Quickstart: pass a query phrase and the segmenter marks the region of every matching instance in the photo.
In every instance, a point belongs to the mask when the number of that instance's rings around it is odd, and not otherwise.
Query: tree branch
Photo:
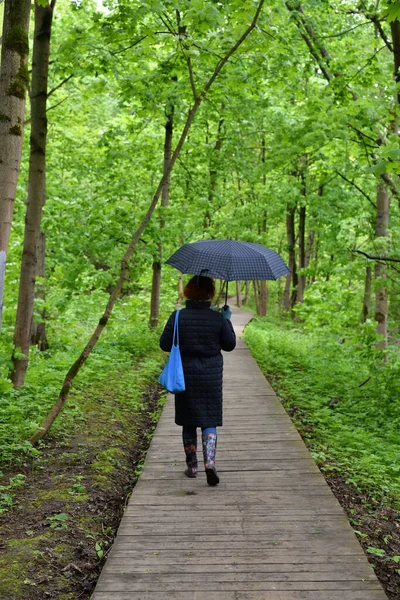
[[[69,81],[74,75],[72,74],[70,75],[58,84],[58,85],[48,92],[47,97],[48,98],[54,93],[61,87]]]
[[[143,36],[137,40],[136,40],[131,44],[126,47],[116,51],[110,51],[111,56],[115,56],[124,52],[134,47],[140,43],[142,41],[148,37],[146,34],[145,36]]]
[[[45,418],[41,426],[30,439],[31,444],[35,444],[46,435],[63,407],[69,395],[74,380],[89,356],[106,326],[112,311],[129,273],[129,261],[142,234],[151,218],[159,200],[163,187],[168,179],[187,137],[190,127],[199,108],[208,91],[229,59],[245,40],[255,27],[265,0],[260,0],[254,17],[250,25],[239,39],[231,48],[217,65],[213,73],[198,96],[189,112],[179,140],[167,167],[162,176],[147,211],[138,228],[132,238],[126,251],[121,260],[120,273],[118,280],[110,295],[104,311],[95,330],[80,355],[67,372],[59,395],[55,403]]]
[[[373,256],[369,255],[369,254],[359,250],[352,250],[352,253],[357,253],[362,255],[371,260],[373,260],[383,262],[391,262],[400,263],[400,258],[389,257]]]
[[[341,178],[354,187],[366,198],[375,209],[377,208],[376,203],[358,186],[355,182],[350,180],[345,176],[338,171],[336,169],[335,171]]]

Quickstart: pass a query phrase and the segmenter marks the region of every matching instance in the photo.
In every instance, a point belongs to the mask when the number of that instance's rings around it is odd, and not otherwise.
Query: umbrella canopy
[[[190,244],[185,244],[174,253],[165,263],[177,268],[181,273],[187,273],[195,275],[202,275],[228,281],[261,280],[274,280],[291,273],[281,257],[274,251],[256,243],[242,242],[231,240],[201,240]]]

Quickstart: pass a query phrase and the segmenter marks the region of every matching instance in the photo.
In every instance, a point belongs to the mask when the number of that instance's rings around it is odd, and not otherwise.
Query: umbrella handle
[[[228,287],[229,283],[230,282],[226,281],[226,291],[225,306],[227,306],[228,292]]]

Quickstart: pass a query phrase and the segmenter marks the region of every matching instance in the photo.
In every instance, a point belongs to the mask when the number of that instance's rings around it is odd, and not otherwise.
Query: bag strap
[[[178,325],[179,315],[180,309],[177,309],[176,312],[175,320],[174,324],[173,341],[173,345],[175,346],[179,346],[179,330]]]

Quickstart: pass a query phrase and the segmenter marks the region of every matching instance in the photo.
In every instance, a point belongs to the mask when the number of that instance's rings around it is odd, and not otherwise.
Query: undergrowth
[[[310,331],[298,324],[268,319],[257,319],[248,325],[245,332],[245,338],[261,369],[273,383],[284,404],[288,409],[322,469],[345,473],[349,482],[368,493],[377,501],[385,500],[400,508],[400,362],[395,350],[387,355],[387,362],[383,361],[383,355],[375,349],[375,340],[372,323],[358,329],[356,334],[343,338],[325,328],[318,333]]]
[[[26,465],[26,461],[38,456],[49,440],[62,440],[87,424],[87,412],[86,401],[90,386],[103,382],[105,391],[112,374],[118,372],[126,373],[123,379],[125,386],[129,381],[129,390],[118,389],[119,406],[113,410],[120,411],[138,409],[138,405],[132,406],[132,399],[140,405],[142,392],[149,383],[156,381],[165,358],[159,347],[159,329],[148,329],[147,304],[139,297],[130,297],[121,300],[102,336],[76,379],[63,411],[56,420],[48,436],[35,449],[28,441],[57,399],[66,373],[87,342],[97,321],[104,294],[95,293],[82,304],[82,297],[69,304],[67,309],[60,312],[51,322],[47,333],[51,348],[43,353],[32,347],[30,354],[29,367],[24,387],[15,390],[7,377],[9,362],[5,357],[11,357],[11,338],[3,335],[0,350],[3,358],[0,362],[0,469],[5,470]],[[0,485],[0,512],[9,509],[17,487],[24,485],[21,477]],[[109,391],[114,394],[115,382]]]

